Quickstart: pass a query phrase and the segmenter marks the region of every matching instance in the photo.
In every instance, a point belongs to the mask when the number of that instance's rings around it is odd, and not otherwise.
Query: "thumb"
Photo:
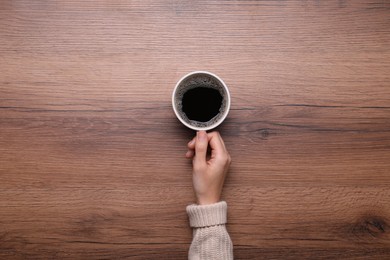
[[[203,164],[206,164],[206,159],[208,143],[208,137],[206,132],[204,131],[198,131],[197,134],[195,146],[195,151],[194,164],[196,164],[199,166]]]

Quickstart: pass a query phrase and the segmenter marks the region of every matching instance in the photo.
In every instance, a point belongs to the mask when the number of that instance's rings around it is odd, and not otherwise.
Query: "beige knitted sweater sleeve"
[[[193,240],[189,250],[189,260],[207,260],[214,259],[216,260],[221,259],[226,260],[233,259],[233,245],[225,225],[227,222],[227,205],[225,201],[223,201],[209,205],[189,205],[186,210],[189,217],[190,225],[193,229]]]

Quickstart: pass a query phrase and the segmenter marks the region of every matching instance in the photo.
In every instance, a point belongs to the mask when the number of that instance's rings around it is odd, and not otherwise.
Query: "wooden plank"
[[[195,134],[180,125],[171,108],[170,99],[175,82],[186,73],[195,70],[208,70],[219,75],[229,86],[232,97],[232,111],[219,129],[234,160],[223,195],[229,206],[229,230],[234,244],[236,259],[384,259],[390,257],[390,48],[390,4],[381,0],[335,1],[93,1],[7,1],[0,2],[0,258],[5,259],[46,258],[77,259],[107,259],[120,258],[143,259],[185,259],[192,238],[184,207],[194,201],[191,185],[191,163],[184,158],[187,141]]]

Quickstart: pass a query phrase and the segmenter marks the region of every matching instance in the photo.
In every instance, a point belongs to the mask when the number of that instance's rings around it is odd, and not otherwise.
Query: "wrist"
[[[208,205],[217,203],[221,201],[220,198],[220,196],[197,196],[197,204],[200,205]]]

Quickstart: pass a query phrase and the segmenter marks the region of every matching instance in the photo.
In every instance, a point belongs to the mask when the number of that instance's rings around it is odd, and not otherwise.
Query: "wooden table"
[[[180,76],[194,70],[208,70],[220,76],[230,88],[233,106],[227,119],[219,129],[234,160],[224,190],[224,198],[229,204],[229,229],[237,259],[390,259],[390,2],[385,0],[277,1],[210,1],[82,0],[52,1],[4,0],[0,2],[0,259],[185,259],[192,236],[184,206],[194,202],[191,184],[191,163],[184,158],[187,142],[194,134],[179,123],[171,109],[171,93]]]

